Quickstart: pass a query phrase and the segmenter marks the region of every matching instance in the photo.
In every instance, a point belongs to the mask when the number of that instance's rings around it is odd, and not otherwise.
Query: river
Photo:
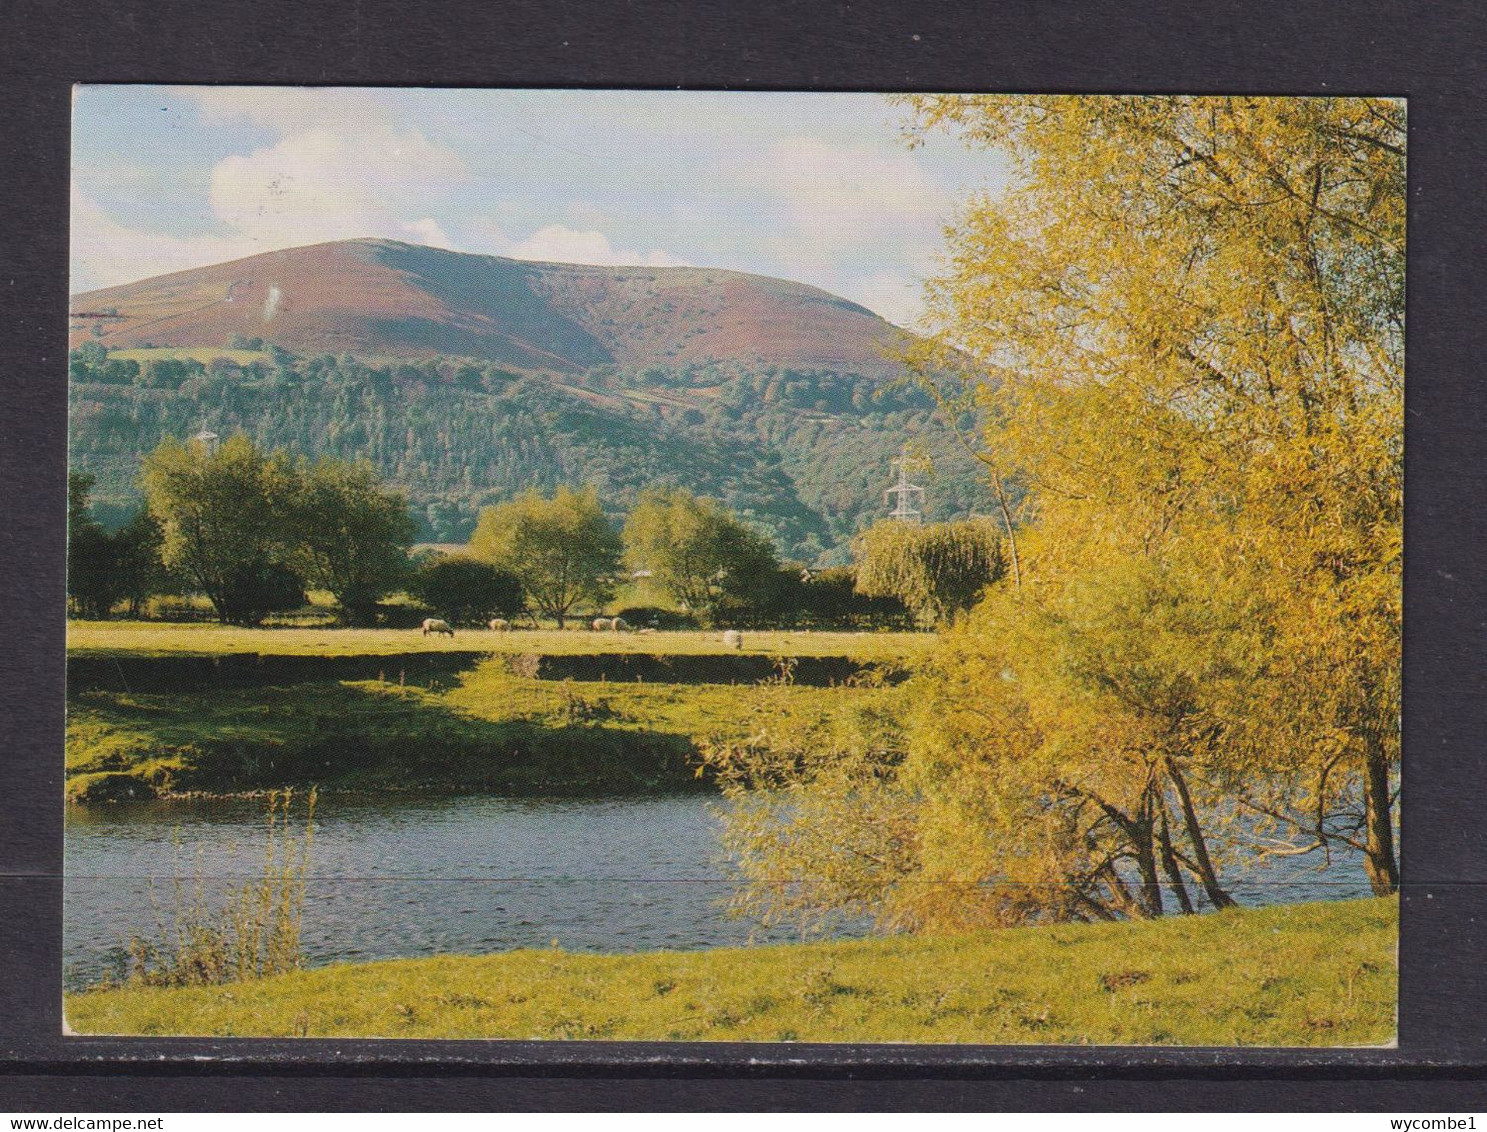
[[[310,964],[556,945],[575,952],[690,949],[796,940],[800,933],[788,928],[768,929],[728,916],[722,906],[732,883],[718,845],[720,799],[690,795],[596,800],[517,800],[487,797],[430,798],[325,796],[320,799],[301,939]],[[130,936],[154,937],[160,923],[170,924],[178,876],[188,903],[202,877],[209,892],[220,878],[255,879],[262,866],[264,804],[245,800],[190,800],[70,808],[66,833],[65,972],[69,987],[80,987],[116,970]],[[1336,856],[1328,870],[1316,871],[1308,859],[1276,859],[1232,882],[1231,890],[1245,905],[1367,896],[1369,887],[1357,855]],[[838,928],[838,937],[864,933],[861,924]]]

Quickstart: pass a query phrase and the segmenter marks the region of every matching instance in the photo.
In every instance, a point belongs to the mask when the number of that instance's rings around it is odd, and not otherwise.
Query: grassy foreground
[[[208,623],[121,621],[71,621],[68,625],[68,651],[78,655],[109,655],[198,656],[246,653],[268,655],[393,655],[417,651],[484,652],[507,654],[585,655],[600,653],[714,655],[728,653],[717,632],[598,633],[576,627],[565,630],[522,630],[498,633],[483,629],[457,630],[455,637],[423,636],[418,629],[240,628]],[[771,656],[848,657],[868,661],[906,660],[927,648],[935,639],[931,633],[875,632],[744,631],[744,653]]]
[[[66,998],[66,1019],[73,1032],[86,1034],[555,1039],[1322,1046],[1387,1044],[1395,1035],[1397,900],[1375,899],[1239,910],[1149,922],[1030,928],[952,937],[900,937],[866,941],[689,952],[595,955],[529,950],[482,957],[456,956],[325,967],[246,983],[184,989],[134,988],[90,991]]]

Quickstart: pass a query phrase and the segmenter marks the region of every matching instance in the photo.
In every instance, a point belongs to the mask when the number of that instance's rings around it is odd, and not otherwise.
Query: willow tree
[[[926,779],[928,815],[941,797],[996,796],[1000,770],[1035,804],[1049,805],[1058,793],[1059,765],[1085,766],[1120,733],[1143,749],[1159,791],[1202,788],[1267,824],[1290,853],[1350,844],[1362,851],[1376,893],[1398,886],[1391,777],[1399,759],[1405,117],[1398,102],[1361,98],[909,96],[911,142],[942,127],[1003,156],[1011,169],[1003,190],[973,198],[948,230],[947,270],[927,288],[932,337],[922,361],[965,374],[965,390],[992,423],[985,440],[1000,470],[1023,486],[1018,592],[999,604],[999,624],[961,642],[958,661],[927,698],[944,720],[1009,672],[1032,671],[1041,687],[1014,717],[1062,721],[1057,742],[1007,726],[1007,758],[945,768],[945,744],[930,736],[913,757],[940,770]],[[1205,628],[1195,622],[1188,642],[1145,657],[1151,680],[1129,681],[1102,725],[1080,726],[1094,703],[1107,710],[1133,641],[1104,640],[1090,670],[1070,675],[1007,656],[998,632],[1032,643],[1049,618],[1085,616],[1076,602],[1102,579],[1157,572],[1191,605],[1236,585],[1243,591],[1245,646],[1228,657],[1223,680],[1202,681]],[[1189,687],[1182,727],[1159,743],[1143,730],[1166,711],[1162,688]],[[1099,592],[1139,644],[1139,592]],[[964,845],[978,832],[947,802],[943,836]],[[938,836],[927,816],[924,845]],[[1140,790],[1123,800],[1140,812]],[[1144,776],[1135,766],[1122,791]]]
[[[888,518],[876,524],[854,539],[853,554],[857,565],[856,592],[868,597],[897,599],[923,622],[930,625],[945,624],[972,608],[988,588],[1006,574],[1006,558],[994,527],[984,519],[919,526]]]

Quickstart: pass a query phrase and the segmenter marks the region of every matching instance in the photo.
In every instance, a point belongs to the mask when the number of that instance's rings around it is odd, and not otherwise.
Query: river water
[[[799,939],[793,928],[768,929],[728,916],[722,905],[733,885],[719,849],[720,799],[694,795],[592,800],[325,796],[320,799],[301,939],[310,964],[556,945],[575,952],[693,949]],[[262,802],[201,800],[70,807],[66,836],[65,969],[68,986],[80,987],[116,970],[130,936],[156,937],[162,924],[169,926],[177,899],[189,904],[201,877],[207,892],[222,889],[221,879],[254,880],[263,866],[264,806]],[[1317,871],[1309,859],[1276,859],[1229,886],[1245,905],[1368,896],[1367,881],[1357,856],[1335,856],[1329,869]],[[863,935],[865,924],[838,928],[837,936]]]

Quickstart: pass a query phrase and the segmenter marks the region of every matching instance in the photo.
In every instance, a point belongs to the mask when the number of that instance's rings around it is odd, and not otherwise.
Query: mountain
[[[480,508],[532,487],[590,483],[616,521],[648,484],[675,484],[718,499],[772,537],[786,557],[825,565],[843,561],[850,536],[882,516],[892,460],[910,443],[934,462],[924,479],[927,519],[946,519],[991,509],[984,474],[890,353],[902,332],[856,304],[798,283],[715,269],[587,267],[468,255],[386,241],[358,240],[281,251],[74,296],[69,438],[72,464],[98,477],[94,495],[102,521],[118,522],[137,504],[140,461],[164,438],[245,432],[263,447],[367,460],[408,495],[428,542],[464,541]]]
[[[288,249],[73,296],[73,346],[92,337],[109,347],[224,346],[233,335],[264,339],[294,353],[406,359],[458,356],[503,364],[519,370],[576,375],[603,364],[633,370],[731,360],[761,367],[835,370],[885,376],[897,370],[886,355],[897,335],[894,327],[861,306],[800,283],[724,270],[682,267],[605,267],[533,262],[461,253],[391,241],[362,239]]]

